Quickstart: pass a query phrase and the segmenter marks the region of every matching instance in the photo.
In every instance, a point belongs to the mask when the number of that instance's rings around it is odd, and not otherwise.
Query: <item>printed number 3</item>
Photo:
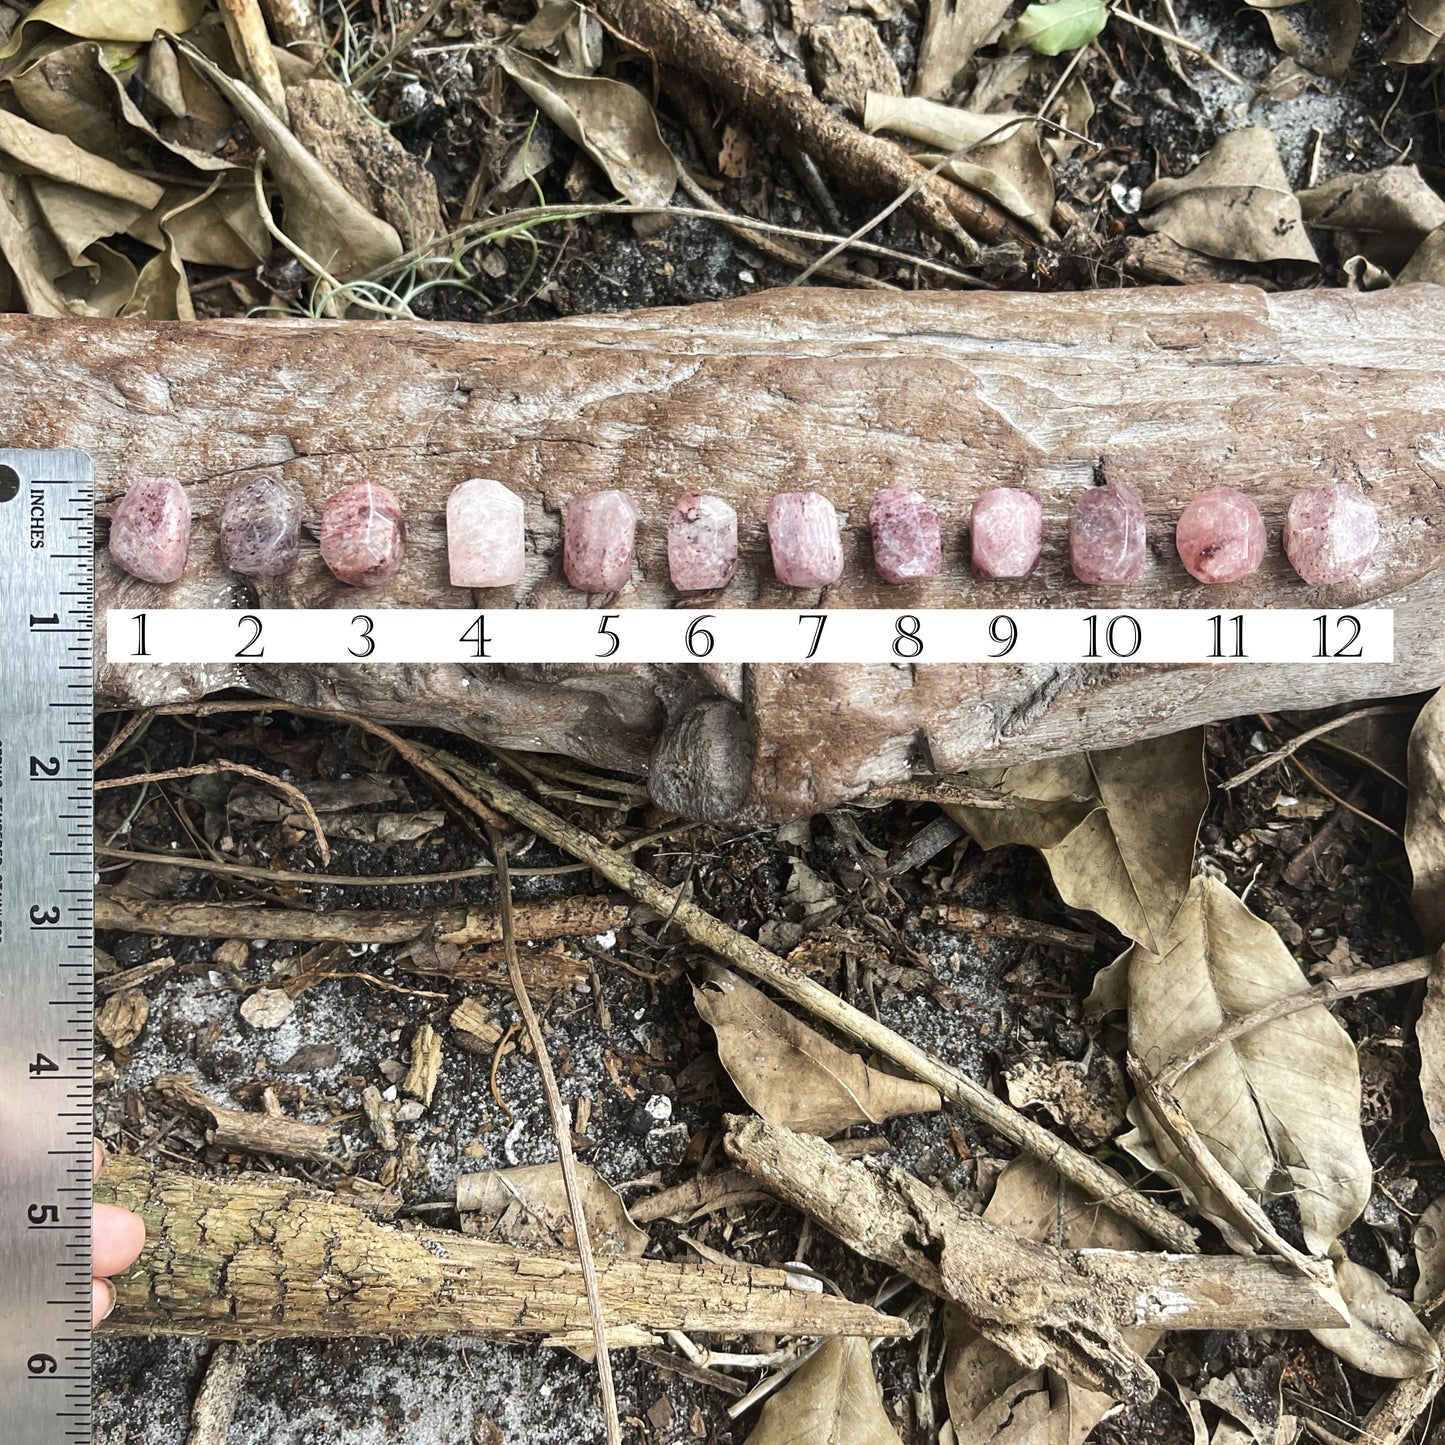
[[[349,653],[354,657],[363,658],[369,656],[374,652],[375,644],[372,634],[373,626],[373,618],[366,614],[356,614],[352,620],[352,625],[361,624],[361,632],[356,641],[362,646],[348,648]]]

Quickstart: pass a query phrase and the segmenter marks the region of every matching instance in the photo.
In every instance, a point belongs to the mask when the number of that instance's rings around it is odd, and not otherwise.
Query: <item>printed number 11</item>
[[[1215,614],[1209,619],[1212,632],[1213,642],[1209,657],[1215,659],[1228,657],[1240,659],[1245,657],[1244,644],[1244,618],[1242,614],[1235,614],[1227,620],[1233,632],[1233,650],[1227,653],[1224,649],[1224,637],[1226,620],[1222,614]]]

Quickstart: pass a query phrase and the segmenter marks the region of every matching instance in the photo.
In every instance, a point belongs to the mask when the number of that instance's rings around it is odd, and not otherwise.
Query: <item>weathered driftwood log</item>
[[[821,1140],[747,1116],[728,1116],[727,1155],[768,1189],[817,1221],[857,1251],[901,1270],[935,1293],[960,1305],[980,1332],[1029,1368],[1046,1364],[1092,1389],[1108,1389],[1123,1398],[1148,1397],[1158,1381],[1120,1333],[1125,1326],[1185,1328],[1339,1327],[1348,1320],[1331,1293],[1274,1260],[1096,1250],[1068,1251],[1035,1242],[969,1213],[903,1170],[843,1160]]]
[[[586,607],[561,578],[559,508],[577,491],[625,485],[643,505],[637,572],[611,606],[674,605],[665,562],[665,517],[682,489],[718,491],[739,510],[742,552],[738,578],[709,606],[1289,606],[1390,602],[1398,615],[1394,666],[786,666],[667,668],[240,666],[100,669],[100,696],[118,704],[182,700],[228,685],[321,704],[335,699],[382,719],[442,725],[487,740],[643,771],[668,721],[721,694],[741,708],[743,726],[672,727],[657,766],[663,795],[705,813],[734,805],[746,778],[745,808],[755,814],[801,814],[925,768],[943,772],[1125,742],[1228,714],[1410,691],[1445,679],[1445,291],[1420,285],[1367,295],[1322,290],[1269,296],[1249,287],[1205,287],[1044,296],[779,291],[731,304],[488,328],[394,323],[229,322],[186,325],[0,318],[7,363],[0,389],[0,433],[11,446],[84,446],[95,456],[103,515],[137,472],[170,473],[185,481],[197,517],[191,564],[183,582],[162,590],[99,566],[100,606],[355,606],[360,595],[331,580],[312,543],[294,574],[251,587],[219,567],[215,533],[224,495],[242,477],[277,473],[304,493],[313,524],[329,491],[366,475],[387,481],[404,499],[412,536],[405,566],[366,606]],[[1298,488],[1332,477],[1359,482],[1382,507],[1383,540],[1375,561],[1354,584],[1313,590],[1297,579],[1278,549],[1285,506]],[[517,590],[470,594],[447,585],[442,508],[452,486],[474,474],[499,478],[527,500],[528,576]],[[1067,568],[1065,522],[1071,497],[1101,476],[1138,486],[1149,510],[1151,561],[1141,582],[1105,593],[1074,582]],[[1216,485],[1237,485],[1258,500],[1271,532],[1271,553],[1254,579],[1211,589],[1192,583],[1173,552],[1172,523],[1191,496]],[[847,574],[822,597],[781,587],[769,566],[763,512],[773,491],[797,486],[823,489],[846,515]],[[973,496],[995,483],[1027,483],[1044,497],[1048,546],[1033,578],[1005,586],[974,583],[965,566],[964,528]],[[936,500],[946,530],[945,569],[934,581],[895,589],[879,582],[867,545],[867,503],[880,483],[915,484]]]
[[[104,1328],[112,1333],[197,1335],[254,1342],[291,1337],[480,1336],[508,1339],[542,1335],[554,1342],[579,1343],[592,1338],[578,1259],[562,1251],[528,1251],[446,1232],[405,1229],[379,1222],[341,1199],[288,1179],[196,1177],[122,1156],[109,1161],[97,1184],[97,1198],[139,1211],[147,1223],[147,1245],[137,1264],[117,1281],[117,1307]],[[618,1344],[648,1343],[659,1330],[893,1337],[909,1333],[906,1323],[850,1301],[792,1288],[781,1270],[606,1256],[597,1258],[598,1287],[611,1338]]]

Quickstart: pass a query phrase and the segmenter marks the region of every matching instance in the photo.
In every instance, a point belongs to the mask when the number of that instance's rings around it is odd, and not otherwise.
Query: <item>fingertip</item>
[[[94,1206],[92,1236],[92,1267],[94,1275],[105,1276],[121,1273],[135,1262],[144,1247],[146,1236],[144,1221],[132,1211],[102,1203]]]
[[[108,1279],[92,1279],[92,1328],[98,1326],[114,1309],[116,1301],[116,1293],[114,1287]]]
[[[93,1139],[92,1173],[93,1178],[97,1177],[105,1162],[105,1152],[103,1144],[97,1139]]]

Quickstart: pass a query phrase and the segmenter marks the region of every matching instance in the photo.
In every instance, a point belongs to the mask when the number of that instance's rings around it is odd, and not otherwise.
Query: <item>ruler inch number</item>
[[[0,1441],[47,1445],[90,1439],[91,1145],[93,1110],[93,839],[91,694],[93,661],[94,490],[91,457],[78,450],[0,450],[0,624],[4,685],[0,700],[0,994],[6,1025],[0,1033],[0,1352]]]

